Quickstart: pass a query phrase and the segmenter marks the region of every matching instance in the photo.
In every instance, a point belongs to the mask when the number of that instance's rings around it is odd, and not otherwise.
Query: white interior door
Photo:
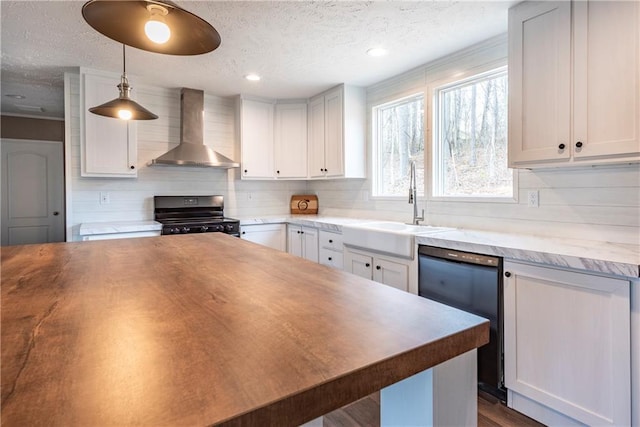
[[[57,142],[3,139],[0,143],[1,149],[1,189],[2,209],[1,246],[38,243],[60,242],[65,240],[64,220],[65,216],[64,205],[63,147],[61,142]]]

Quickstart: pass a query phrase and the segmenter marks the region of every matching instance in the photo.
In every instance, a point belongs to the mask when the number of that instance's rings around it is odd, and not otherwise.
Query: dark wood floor
[[[379,393],[376,393],[324,416],[323,423],[323,427],[373,427],[380,426]],[[508,408],[497,399],[486,393],[480,392],[478,399],[478,427],[512,427],[538,427],[543,425],[519,413]]]

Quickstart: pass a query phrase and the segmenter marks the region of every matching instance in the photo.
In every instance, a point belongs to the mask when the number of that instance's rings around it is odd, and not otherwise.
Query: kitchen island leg
[[[381,390],[381,427],[405,426],[477,426],[477,351],[475,349]]]

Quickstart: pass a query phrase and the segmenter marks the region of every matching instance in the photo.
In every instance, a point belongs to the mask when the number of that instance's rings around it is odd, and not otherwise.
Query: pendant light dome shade
[[[117,86],[119,90],[119,97],[96,107],[89,108],[90,113],[112,118],[118,118],[124,120],[152,120],[159,117],[134,101],[130,97],[131,87],[128,82],[126,74],[126,67],[125,46],[123,43],[123,73],[121,77],[121,82]]]
[[[151,52],[176,55],[198,55],[213,51],[220,45],[221,39],[219,34],[212,25],[203,19],[181,8],[173,2],[166,0],[133,1],[113,0],[90,0],[82,7],[82,14],[87,23],[96,30],[106,36],[121,43]],[[157,23],[162,22],[169,28],[170,38],[165,42],[154,42],[145,32],[145,27],[148,21]]]
[[[156,119],[159,117],[128,97],[128,92],[131,90],[127,83],[125,90],[121,89],[122,83],[118,85],[121,93],[119,97],[115,99],[95,107],[89,109],[90,113],[113,118],[119,118],[125,120],[151,120]]]

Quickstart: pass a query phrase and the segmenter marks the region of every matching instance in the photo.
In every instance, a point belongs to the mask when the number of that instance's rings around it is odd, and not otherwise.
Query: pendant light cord
[[[123,44],[123,74],[127,75],[126,74],[126,63],[125,48],[125,44]]]

